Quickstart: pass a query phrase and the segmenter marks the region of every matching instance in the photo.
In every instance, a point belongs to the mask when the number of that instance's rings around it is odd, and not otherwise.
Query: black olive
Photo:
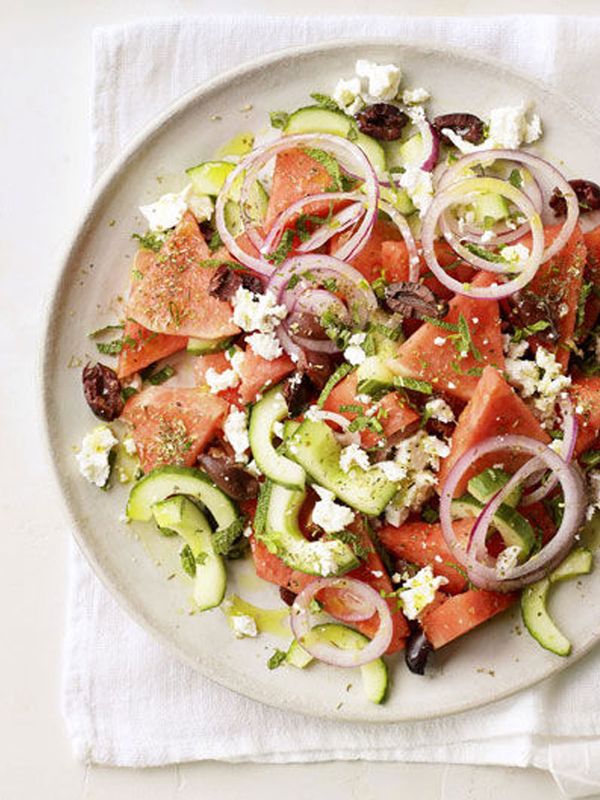
[[[289,589],[285,587],[280,587],[279,592],[282,600],[287,606],[292,606],[296,598],[296,594]]]
[[[383,103],[377,103],[367,107],[356,115],[358,126],[361,132],[371,137],[379,140],[390,141],[399,139],[402,135],[402,131],[408,121],[408,116],[394,105]]]
[[[409,670],[415,674],[424,675],[427,660],[433,648],[422,629],[419,628],[411,633],[407,641],[405,651],[405,661]]]
[[[440,318],[446,315],[448,308],[446,303],[437,299],[433,293],[427,286],[414,282],[407,281],[390,283],[386,288],[384,302],[389,311],[401,314],[404,318],[413,317],[421,318],[425,316]]]
[[[106,421],[111,421],[120,416],[124,406],[120,382],[114,370],[104,364],[97,363],[93,364],[87,364],[83,370],[82,377],[84,396],[90,408],[97,417]]]
[[[440,137],[441,141],[451,146],[452,142],[441,132],[445,129],[451,130],[463,139],[473,144],[479,144],[483,141],[485,129],[484,122],[475,115],[467,113],[451,113],[435,117],[433,121],[433,126]]]
[[[256,477],[250,473],[226,455],[216,457],[207,453],[198,455],[198,463],[214,482],[220,488],[229,496],[238,501],[244,501],[257,497],[259,489],[259,483]]]
[[[260,278],[251,274],[232,269],[225,265],[220,265],[211,278],[208,289],[210,295],[218,299],[225,301],[231,301],[239,288],[242,287],[256,294],[260,294],[264,293],[264,287]]]
[[[583,213],[600,209],[600,186],[594,182],[581,179],[574,179],[569,182],[578,200],[580,211]],[[549,205],[553,209],[556,216],[564,216],[567,212],[567,206],[565,198],[559,190],[555,189],[549,201]]]

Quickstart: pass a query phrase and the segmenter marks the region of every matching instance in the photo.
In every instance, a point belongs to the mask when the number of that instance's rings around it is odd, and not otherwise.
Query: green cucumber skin
[[[196,574],[194,578],[194,600],[200,611],[205,611],[219,606],[225,595],[227,580],[226,570],[223,558],[215,552],[212,541],[212,532],[207,519],[193,502],[182,496],[174,496],[153,505],[153,515],[158,526],[176,532],[189,546],[195,558],[203,554],[205,561],[196,565]]]
[[[507,546],[518,546],[521,550],[519,560],[523,561],[529,554],[535,542],[535,537],[533,529],[530,523],[510,505],[502,504],[492,519],[492,525],[498,530]],[[470,495],[466,494],[451,501],[452,518],[477,517],[483,508],[483,504]]]
[[[193,468],[172,466],[165,466],[154,469],[140,480],[131,490],[126,509],[127,517],[133,521],[150,521],[152,517],[152,506],[172,495],[188,495],[199,500],[207,507],[217,523],[218,528],[224,529],[241,517],[235,503],[228,497],[202,472]]]
[[[491,500],[495,494],[503,488],[510,479],[510,475],[502,469],[498,469],[490,467],[469,480],[468,485],[468,491],[475,499],[484,504]],[[522,487],[517,487],[503,500],[503,505],[507,505],[516,508],[518,505],[522,496]]]
[[[571,644],[554,623],[547,610],[546,606],[548,591],[551,584],[549,578],[544,579],[525,588],[521,596],[521,606],[522,618],[525,626],[534,639],[544,648],[557,655],[565,657],[571,653]]]
[[[229,162],[221,161],[207,161],[199,164],[186,170],[186,174],[190,177],[193,187],[195,193],[202,195],[208,195],[215,197],[219,193],[229,174],[235,169],[235,165]]]
[[[396,484],[390,481],[381,473],[374,470],[366,472],[357,467],[352,467],[349,473],[344,473],[339,466],[339,458],[341,449],[329,427],[325,422],[305,420],[291,438],[288,447],[288,452],[306,471],[315,482],[333,492],[338,498],[351,507],[370,516],[379,516],[398,490]]]
[[[186,350],[187,353],[194,356],[198,356],[220,352],[227,349],[233,344],[235,337],[226,337],[221,339],[207,339],[189,338]]]
[[[309,635],[318,639],[323,639],[345,650],[360,649],[368,643],[369,639],[359,632],[340,623],[327,623],[313,627]],[[381,704],[386,698],[389,687],[389,677],[386,663],[381,657],[360,667],[363,686],[367,699],[376,704]],[[304,650],[298,641],[294,640],[290,646],[286,658],[286,663],[302,669],[314,660],[312,656]]]
[[[561,582],[582,576],[591,572],[593,565],[593,556],[592,551],[585,547],[578,547],[573,549],[565,559],[549,576],[551,583]]]
[[[289,489],[303,490],[305,485],[305,473],[301,466],[276,450],[272,443],[272,430],[274,423],[282,420],[288,416],[288,408],[280,388],[278,385],[266,394],[253,406],[249,423],[249,439],[253,457],[262,473],[273,481]]]

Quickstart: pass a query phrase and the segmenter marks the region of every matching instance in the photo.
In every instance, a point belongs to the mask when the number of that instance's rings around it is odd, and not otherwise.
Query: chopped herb
[[[216,259],[205,259],[198,262],[198,266],[202,268],[214,268],[224,266],[234,270],[241,270],[245,269],[244,266],[234,261],[223,259]]]
[[[283,130],[287,126],[290,116],[287,112],[283,111],[277,111],[273,112],[270,112],[270,123],[273,128],[279,129]]]
[[[301,279],[300,275],[298,273],[294,273],[288,282],[287,287],[286,287],[288,291],[292,290],[300,283]]]
[[[339,408],[339,412],[343,414],[344,413],[364,414],[364,406],[357,404],[342,404]]]
[[[180,555],[181,564],[184,570],[192,579],[196,573],[196,562],[194,555],[190,546],[187,544],[180,550],[179,557]]]
[[[275,650],[267,662],[267,666],[269,670],[273,670],[281,666],[285,662],[287,654],[286,652],[279,649],[275,649]]]
[[[511,172],[508,178],[509,183],[516,188],[519,189],[523,186],[523,178],[520,170],[515,168]]]
[[[88,334],[88,338],[96,338],[104,335],[112,331],[118,330],[122,330],[124,327],[124,325],[120,323],[118,324],[110,324],[103,327],[99,329],[93,331]]]
[[[472,242],[465,242],[464,247],[474,255],[479,257],[487,261],[495,263],[507,263],[505,258],[501,254],[493,252]]]
[[[212,234],[208,242],[209,249],[213,252],[220,248],[223,243],[220,235],[218,230],[215,230]]]
[[[136,280],[142,280],[144,276],[142,272],[137,269],[133,269],[131,273],[132,278]]]
[[[113,340],[110,342],[105,343],[99,342],[95,344],[99,352],[105,355],[118,355],[122,351],[124,346],[134,347],[138,344],[136,340],[129,336],[127,336],[120,339]]]
[[[433,392],[432,384],[426,381],[402,376],[396,376],[393,382],[395,386],[424,394],[431,395]]]
[[[338,292],[337,280],[334,278],[327,278],[322,281],[323,288],[332,293]]]
[[[196,564],[200,565],[204,565],[207,560],[209,556],[209,554],[205,552],[200,552],[196,554],[195,559]]]
[[[181,318],[179,309],[176,303],[171,300],[168,305],[169,313],[172,321],[176,326],[180,325]]]
[[[447,331],[451,332],[458,333],[458,325],[451,323],[438,319],[427,316],[423,316],[422,319],[426,322]]]
[[[577,329],[580,329],[584,322],[586,314],[586,303],[595,285],[591,282],[583,282],[578,300],[576,324]]]
[[[330,535],[330,537],[341,541],[352,549],[358,559],[362,561],[366,559],[372,551],[363,542],[358,534],[348,530],[343,530]]]
[[[363,414],[360,414],[352,421],[348,427],[349,432],[353,432],[365,430],[369,430],[379,434],[383,433],[383,428],[378,419],[374,416],[369,417]]]
[[[357,367],[346,362],[342,364],[331,374],[322,390],[317,402],[318,407],[322,408],[328,397],[335,386],[352,371]]]
[[[142,235],[134,233],[131,238],[139,242],[140,246],[144,249],[153,251],[154,252],[159,252],[164,242],[164,235],[156,232],[148,231],[146,234]]]
[[[347,136],[346,137],[349,141],[353,142],[357,141],[359,135],[359,131],[358,126],[353,120],[348,130]]]
[[[583,464],[588,468],[594,468],[600,464],[600,450],[588,450],[581,455],[580,459]]]
[[[551,326],[550,322],[546,320],[540,320],[531,324],[521,328],[516,328],[511,338],[513,342],[517,343],[537,333],[545,330]]]
[[[170,528],[166,527],[159,527],[158,529],[161,534],[162,535],[166,537],[174,537],[179,535],[176,531]]]
[[[326,94],[316,92],[310,94],[310,97],[322,108],[332,111],[339,111],[341,110],[337,102],[330,96]]]
[[[170,365],[165,365],[164,367],[156,372],[152,373],[147,379],[149,383],[156,386],[162,384],[170,378],[175,374],[175,369]]]
[[[138,391],[135,387],[131,386],[126,386],[121,389],[121,395],[124,401],[127,401],[131,397],[138,393]]]
[[[222,529],[217,529],[214,533],[212,539],[214,550],[219,555],[228,556],[232,548],[242,533],[244,528],[244,519],[239,517],[228,526]]]
[[[551,498],[546,498],[542,501],[546,509],[550,514],[557,528],[561,525],[564,513],[565,503],[564,499],[560,494]]]
[[[256,535],[259,536],[263,534],[266,528],[267,513],[272,489],[272,482],[269,480],[265,480],[261,485],[253,524],[253,528]]]
[[[267,254],[266,258],[275,265],[278,266],[284,262],[292,249],[293,243],[295,236],[295,231],[292,229],[286,229],[283,234],[277,247],[273,252]]]
[[[458,352],[465,355],[470,351],[476,361],[482,361],[483,359],[481,353],[474,344],[467,321],[462,312],[459,317],[458,328],[458,337],[455,342],[455,346]]]
[[[428,523],[435,523],[439,521],[440,517],[439,510],[429,505],[427,505],[422,508],[421,512],[421,516],[424,521]]]
[[[371,288],[374,293],[379,300],[385,299],[385,292],[387,287],[390,283],[382,275],[375,279],[371,284]]]
[[[398,325],[394,327],[388,326],[382,323],[372,322],[369,325],[369,332],[376,333],[392,341],[399,341],[403,336],[402,326]]]
[[[306,154],[323,166],[332,180],[332,184],[328,189],[332,191],[344,191],[344,186],[342,178],[342,173],[338,161],[328,153],[318,148],[305,148]]]

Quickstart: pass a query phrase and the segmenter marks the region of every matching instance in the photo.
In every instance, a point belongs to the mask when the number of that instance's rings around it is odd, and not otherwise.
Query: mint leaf
[[[284,130],[287,125],[290,116],[287,112],[283,111],[277,111],[273,112],[270,112],[270,123],[273,128]]]
[[[196,561],[190,546],[186,544],[179,553],[181,564],[185,572],[191,577],[195,577],[196,571]]]

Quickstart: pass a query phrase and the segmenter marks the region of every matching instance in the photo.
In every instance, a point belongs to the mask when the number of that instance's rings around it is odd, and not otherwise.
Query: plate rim
[[[190,107],[222,89],[238,78],[268,68],[284,59],[330,52],[381,46],[396,48],[408,54],[413,51],[476,66],[484,63],[487,68],[502,73],[542,94],[551,96],[585,125],[591,137],[600,140],[598,119],[561,90],[494,57],[476,53],[466,54],[457,47],[414,39],[400,42],[397,38],[372,36],[339,38],[322,42],[285,47],[249,60],[191,88],[173,101],[133,136],[100,174],[81,213],[71,228],[65,244],[55,262],[57,266],[46,293],[41,331],[44,338],[38,352],[36,371],[44,445],[43,453],[71,528],[71,534],[92,570],[110,594],[133,620],[175,657],[208,679],[242,696],[275,708],[324,719],[373,724],[394,724],[441,718],[487,706],[509,697],[569,668],[600,642],[600,633],[574,652],[567,661],[551,662],[528,679],[499,691],[491,698],[451,703],[440,712],[408,715],[379,720],[356,713],[340,714],[326,707],[319,712],[305,709],[294,702],[292,693],[287,704],[259,691],[241,691],[201,661],[178,647],[145,610],[128,596],[111,570],[87,540],[80,527],[75,507],[65,480],[53,456],[58,444],[52,431],[52,409],[53,395],[50,370],[56,333],[61,321],[60,300],[66,288],[68,267],[83,244],[113,184],[124,170],[160,135],[162,129],[184,115]]]

